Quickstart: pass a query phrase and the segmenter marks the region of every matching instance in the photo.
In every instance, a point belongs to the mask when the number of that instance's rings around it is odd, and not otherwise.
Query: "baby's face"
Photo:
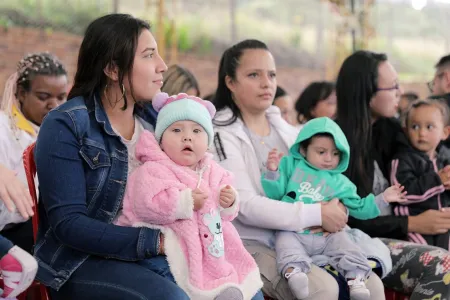
[[[306,160],[312,165],[319,169],[328,170],[334,170],[338,165],[340,161],[340,157],[341,153],[336,146],[333,138],[325,136],[319,136],[317,137],[313,137],[306,151]]]
[[[407,133],[410,141],[413,147],[429,155],[430,157],[433,156],[436,149],[441,140],[447,139],[447,129],[444,125],[443,117],[441,111],[435,106],[430,105],[428,106],[419,106],[410,110],[407,122]]]
[[[188,166],[194,170],[198,163],[204,156],[208,147],[208,135],[202,126],[192,121],[179,121],[174,123],[164,131],[161,142],[161,149],[167,154],[169,158],[177,164],[183,166]]]

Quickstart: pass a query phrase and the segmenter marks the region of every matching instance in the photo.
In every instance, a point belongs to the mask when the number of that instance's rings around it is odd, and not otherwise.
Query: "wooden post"
[[[234,44],[237,40],[237,35],[236,16],[236,0],[229,0],[230,6],[230,14],[231,32],[231,43]]]
[[[164,0],[159,0],[158,15],[158,28],[157,36],[158,50],[160,55],[164,60],[166,51],[165,36],[164,15]]]
[[[175,7],[176,7],[176,0],[172,0],[172,4],[173,16],[171,22],[171,45],[170,64],[172,65],[177,63],[178,57],[178,38],[176,22],[176,13],[177,11]]]
[[[119,11],[120,4],[120,0],[113,0],[113,11],[114,13],[118,13]]]

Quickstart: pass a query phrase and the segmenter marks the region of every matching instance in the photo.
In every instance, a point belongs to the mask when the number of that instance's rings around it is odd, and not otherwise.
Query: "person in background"
[[[447,102],[447,104],[450,108],[450,54],[440,58],[440,60],[436,63],[435,68],[435,74],[432,81],[428,82],[427,84],[431,94],[430,98],[435,99],[441,99]],[[450,138],[448,138],[442,143],[448,148],[450,148]]]
[[[363,198],[371,193],[378,195],[389,186],[389,167],[397,148],[396,139],[403,131],[398,120],[394,118],[397,112],[399,98],[402,92],[398,82],[397,73],[385,54],[380,54],[368,51],[356,51],[345,60],[339,72],[336,85],[337,103],[337,121],[351,146],[350,151],[351,159],[347,170],[344,174],[356,185],[358,194]],[[349,227],[360,229],[373,237],[382,237],[382,241],[390,248],[393,270],[383,280],[387,287],[410,294],[410,300],[436,299],[450,296],[450,290],[446,280],[450,274],[450,269],[440,267],[445,262],[450,261],[450,255],[447,251],[436,252],[436,248],[392,239],[407,240],[410,232],[425,234],[446,233],[450,228],[450,211],[429,210],[416,216],[393,216],[391,207],[387,206],[381,216],[370,220],[357,220],[349,217]]]
[[[6,82],[0,109],[0,164],[16,173],[17,178],[25,185],[27,185],[25,170],[23,164],[23,152],[30,145],[35,142],[43,119],[49,111],[66,102],[68,82],[67,73],[64,66],[56,57],[49,53],[35,53],[24,56],[18,63],[17,71],[12,74]],[[26,221],[32,212],[27,213],[27,218],[23,218],[20,209],[12,213],[0,206],[0,217],[5,227],[0,228],[2,235],[26,251],[31,252],[34,241],[32,235],[32,225],[31,220]],[[9,201],[2,198],[1,204]]]
[[[215,93],[210,93],[206,95],[203,97],[203,100],[205,100],[213,102],[215,95]]]
[[[398,117],[401,118],[403,118],[402,117],[408,108],[411,103],[419,98],[419,97],[416,93],[412,92],[406,92],[401,95],[400,98],[398,106]]]
[[[200,97],[200,90],[199,85],[194,75],[187,69],[177,64],[176,64],[169,67],[167,71],[164,75],[164,82],[161,91],[166,93],[170,95],[175,95],[179,93],[184,93],[195,96]]]
[[[320,82],[313,82],[307,86],[298,98],[295,104],[295,109],[297,113],[297,119],[300,124],[303,124],[314,118],[321,117],[328,117],[334,120],[337,106],[335,90],[335,86],[332,82],[322,81]]]
[[[273,103],[273,105],[277,106],[280,109],[283,119],[290,124],[294,126],[298,125],[298,124],[295,119],[294,112],[294,105],[293,100],[289,94],[281,87],[277,86]]]

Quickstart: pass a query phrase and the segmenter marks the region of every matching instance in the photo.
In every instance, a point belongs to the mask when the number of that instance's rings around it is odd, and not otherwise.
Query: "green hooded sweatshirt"
[[[299,201],[309,204],[325,201],[329,201],[337,197],[348,208],[350,216],[363,220],[377,217],[381,213],[374,200],[374,195],[370,194],[365,199],[358,196],[356,187],[347,177],[342,174],[348,167],[350,151],[349,145],[344,134],[338,125],[332,120],[325,117],[313,119],[306,124],[300,132],[295,143],[290,149],[290,153],[282,158],[279,165],[278,171],[274,172],[268,171],[262,175],[262,185],[267,196],[272,199],[293,203]],[[332,135],[337,148],[341,153],[339,165],[332,170],[322,170],[317,168],[310,164],[300,152],[300,143],[320,133],[328,133]]]

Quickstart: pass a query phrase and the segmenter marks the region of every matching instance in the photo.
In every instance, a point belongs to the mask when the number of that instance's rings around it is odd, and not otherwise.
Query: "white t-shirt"
[[[9,117],[2,111],[0,111],[0,164],[11,170],[16,172],[18,179],[26,186],[28,186],[25,171],[23,164],[23,153],[27,147],[36,141],[37,136],[34,136],[20,129],[13,129],[11,125]],[[5,225],[13,223],[20,223],[25,221],[18,212],[12,213],[9,212],[1,199],[0,200],[0,230],[2,230]],[[32,125],[38,133],[39,127]],[[36,188],[37,186],[37,179],[36,181]]]
[[[136,159],[136,145],[139,138],[144,129],[144,128],[140,120],[136,117],[135,118],[135,127],[133,135],[130,141],[124,138],[113,128],[113,130],[121,139],[121,140],[127,148],[128,156],[128,176],[139,166],[142,164],[141,162]]]
[[[128,156],[128,168],[127,177],[138,167],[143,164],[136,158],[136,145],[141,135],[144,130],[144,126],[137,116],[135,119],[135,128],[131,140],[128,140],[122,137],[118,132],[118,131],[113,128],[113,131],[119,136],[121,140],[127,148]],[[122,214],[122,209],[121,207],[118,213],[114,220],[114,224]]]

